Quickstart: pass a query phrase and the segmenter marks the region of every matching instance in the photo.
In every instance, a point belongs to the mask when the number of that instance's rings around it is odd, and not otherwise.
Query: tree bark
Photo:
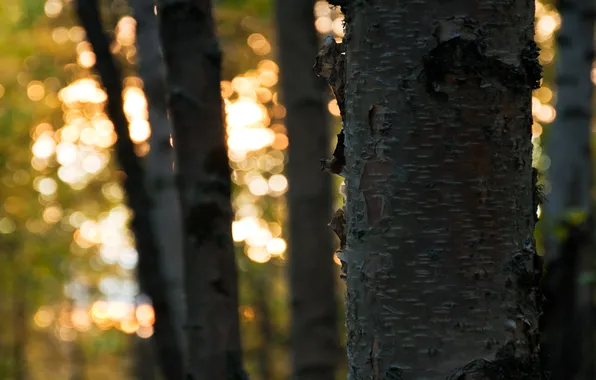
[[[342,7],[347,25],[343,45],[334,50],[345,51],[345,73],[345,155],[347,242],[342,255],[347,267],[346,315],[348,334],[349,376],[350,380],[373,379],[501,379],[540,378],[538,355],[536,281],[533,265],[536,256],[533,234],[535,221],[534,188],[531,163],[531,91],[539,85],[541,73],[534,37],[534,1],[517,0],[442,1],[436,0],[400,3],[390,0],[364,1],[332,1]]]
[[[134,353],[133,373],[136,380],[158,380],[155,366],[153,364],[155,361],[155,356],[153,348],[154,344],[152,343],[153,338],[145,339],[141,338],[136,335],[133,335],[131,341],[133,347]]]
[[[131,222],[131,228],[135,236],[137,249],[139,254],[138,271],[141,290],[151,298],[156,318],[154,326],[160,364],[165,378],[170,380],[183,379],[183,354],[180,350],[180,345],[175,341],[176,333],[175,322],[172,317],[169,295],[165,290],[166,282],[162,275],[159,247],[155,236],[151,213],[153,202],[145,186],[145,175],[139,158],[134,154],[134,145],[129,135],[128,124],[123,108],[121,73],[111,54],[109,38],[103,30],[97,0],[85,0],[75,2],[77,14],[86,32],[86,37],[92,46],[96,56],[96,67],[107,94],[107,113],[114,126],[118,138],[115,146],[117,158],[125,175],[124,186],[133,215]]]
[[[330,177],[320,171],[320,158],[326,154],[329,146],[329,129],[325,97],[326,83],[314,75],[312,68],[317,50],[317,36],[314,26],[313,1],[295,0],[277,0],[276,13],[279,38],[281,80],[283,103],[286,108],[286,123],[290,145],[288,151],[289,159],[286,167],[289,183],[288,198],[289,218],[289,266],[291,293],[291,339],[292,371],[295,379],[333,380],[340,353],[337,326],[337,310],[335,290],[332,234],[327,225],[332,203]]]
[[[158,12],[160,23],[160,33],[166,66],[170,109],[174,133],[174,148],[176,156],[177,179],[183,216],[185,268],[185,288],[187,296],[186,334],[188,342],[187,380],[243,378],[239,327],[237,277],[231,227],[233,216],[230,199],[231,193],[231,176],[227,153],[220,83],[221,55],[215,33],[210,0],[160,0]]]
[[[186,314],[183,275],[182,226],[181,213],[173,166],[173,150],[170,143],[171,125],[168,119],[166,99],[165,69],[159,43],[159,25],[154,10],[154,2],[147,0],[129,0],[136,23],[136,36],[138,63],[138,72],[144,84],[144,90],[148,106],[148,117],[151,128],[151,135],[149,139],[150,149],[145,160],[147,176],[147,187],[153,198],[152,220],[156,231],[161,253],[160,262],[165,282],[163,285],[170,301],[172,316],[176,335],[171,338],[180,346],[179,351],[186,354],[186,345],[183,327]]]
[[[544,208],[544,216],[547,228],[546,239],[545,316],[544,346],[548,348],[548,360],[553,380],[564,379],[594,379],[593,357],[594,351],[594,340],[592,332],[593,288],[592,281],[577,281],[594,272],[593,255],[593,205],[592,200],[593,170],[591,150],[593,87],[591,76],[594,53],[594,13],[596,7],[593,1],[571,0],[561,0],[558,4],[562,19],[562,24],[557,36],[558,48],[556,70],[557,95],[556,110],[557,115],[548,138],[547,153],[552,160],[547,175],[552,189]]]

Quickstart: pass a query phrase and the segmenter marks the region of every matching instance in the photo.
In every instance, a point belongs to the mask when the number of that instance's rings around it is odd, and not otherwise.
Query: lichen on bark
[[[392,0],[330,2],[341,7],[345,17],[345,112],[343,116],[345,161],[347,240],[342,254],[347,266],[346,314],[348,334],[349,379],[477,379],[540,378],[537,292],[533,230],[535,223],[535,189],[531,164],[531,93],[540,81],[541,68],[537,61],[538,50],[533,40],[533,2],[481,0],[474,7],[468,2],[431,0],[396,4]]]

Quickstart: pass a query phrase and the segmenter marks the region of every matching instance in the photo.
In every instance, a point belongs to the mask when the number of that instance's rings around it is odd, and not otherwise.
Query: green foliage
[[[256,16],[265,18],[271,16],[272,10],[272,2],[267,0],[221,0],[219,3],[219,8],[224,8],[228,7],[236,10],[240,10],[244,12],[248,12]]]

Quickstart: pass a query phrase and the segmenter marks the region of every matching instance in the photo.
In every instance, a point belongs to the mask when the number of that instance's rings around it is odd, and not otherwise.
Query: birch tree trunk
[[[279,38],[281,80],[283,103],[286,108],[286,124],[290,143],[287,170],[289,185],[288,191],[290,260],[289,265],[291,293],[291,339],[292,371],[294,379],[325,380],[334,379],[339,353],[335,290],[332,235],[327,225],[332,203],[330,177],[320,171],[320,158],[325,155],[329,145],[329,130],[326,104],[324,95],[327,90],[325,82],[315,76],[312,69],[313,59],[317,52],[317,36],[314,26],[313,1],[297,0],[277,0],[276,13]]]
[[[155,311],[155,335],[158,351],[158,357],[165,379],[172,380],[183,378],[183,356],[175,340],[176,334],[175,322],[172,318],[170,299],[165,287],[166,282],[162,275],[161,258],[152,217],[153,200],[146,187],[145,173],[139,157],[134,153],[134,145],[129,135],[128,122],[123,109],[122,84],[121,73],[111,54],[109,38],[103,29],[97,0],[80,0],[75,3],[77,14],[86,33],[86,37],[93,48],[96,58],[95,68],[99,74],[107,95],[107,113],[114,126],[117,137],[115,148],[118,161],[124,173],[124,186],[133,215],[131,222],[131,228],[135,237],[139,258],[137,271],[141,290],[150,297]]]
[[[165,291],[170,300],[172,317],[176,334],[171,337],[177,346],[180,353],[185,354],[186,348],[183,326],[186,314],[183,275],[182,228],[181,214],[173,167],[173,151],[170,143],[171,127],[167,114],[165,72],[159,41],[159,25],[154,10],[154,2],[150,0],[129,0],[136,23],[136,35],[138,70],[139,75],[143,81],[148,107],[148,118],[151,128],[149,140],[150,149],[145,159],[147,174],[147,187],[153,198],[152,219],[160,248],[160,269],[163,273]]]
[[[557,96],[556,111],[557,117],[552,125],[546,152],[552,161],[547,175],[552,189],[544,206],[544,214],[547,224],[545,293],[547,300],[545,307],[546,333],[544,339],[553,380],[564,379],[594,379],[593,357],[594,345],[593,328],[593,283],[580,280],[594,271],[592,191],[593,181],[593,170],[591,149],[593,90],[591,75],[594,56],[594,21],[595,1],[586,0],[562,0],[558,4],[562,19],[562,24],[557,36],[558,47],[556,69]]]
[[[174,142],[180,199],[183,217],[185,268],[185,288],[187,299],[186,337],[188,341],[187,380],[218,380],[243,378],[239,329],[237,275],[231,229],[233,215],[231,207],[231,175],[228,161],[220,83],[221,55],[215,33],[210,0],[159,0],[158,17],[160,21],[160,33],[166,66],[170,109],[174,133]]]
[[[349,380],[380,379],[539,379],[536,290],[534,269],[535,249],[533,234],[535,221],[534,190],[531,162],[531,91],[538,87],[541,73],[534,37],[534,2],[525,0],[498,1],[432,0],[407,2],[335,0],[345,14],[346,32],[343,44],[336,52],[346,51],[345,59],[345,154],[347,242],[342,254],[347,267],[347,312]]]

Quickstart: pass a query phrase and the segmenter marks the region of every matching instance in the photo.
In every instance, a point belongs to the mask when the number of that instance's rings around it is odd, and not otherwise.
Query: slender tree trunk
[[[256,296],[255,308],[256,310],[257,321],[259,328],[261,342],[258,354],[258,360],[259,376],[260,380],[272,380],[272,362],[271,355],[273,340],[273,329],[269,304],[271,300],[271,293],[269,290],[271,287],[271,280],[265,275],[273,273],[269,270],[263,275],[255,274],[253,281],[253,285]]]
[[[160,245],[161,265],[165,282],[163,285],[170,301],[172,317],[176,334],[173,338],[179,347],[180,352],[186,353],[186,345],[183,329],[186,311],[185,304],[183,272],[182,227],[181,214],[173,167],[173,150],[170,143],[171,127],[167,114],[165,72],[159,41],[159,24],[154,11],[154,2],[147,0],[129,0],[137,23],[136,28],[137,41],[138,71],[144,85],[144,90],[148,105],[149,122],[151,126],[151,135],[149,139],[150,149],[146,157],[148,189],[152,195],[154,203],[152,211],[153,224],[157,233],[157,239]]]
[[[574,0],[561,0],[558,7],[562,17],[562,24],[557,36],[558,48],[556,69],[557,97],[556,110],[557,116],[551,128],[547,152],[551,160],[548,176],[552,189],[544,208],[545,220],[547,224],[545,293],[547,300],[545,307],[546,332],[543,340],[548,350],[548,360],[553,380],[566,379],[594,379],[594,336],[589,331],[593,331],[593,283],[581,280],[594,271],[593,240],[593,206],[592,199],[593,171],[591,149],[593,90],[591,75],[594,56],[594,12],[596,8],[594,1]]]
[[[187,296],[186,334],[189,348],[187,375],[188,380],[210,379],[214,380],[242,378],[244,374],[242,367],[238,309],[237,275],[231,229],[233,215],[231,207],[231,180],[227,152],[220,84],[221,55],[214,29],[210,0],[160,0],[158,13],[161,38],[167,71],[169,102],[174,133],[174,142],[180,199],[183,211],[185,268],[185,288]]]
[[[333,1],[345,14],[346,34],[342,46],[328,51],[346,51],[345,59],[334,58],[335,63],[345,61],[345,154],[347,242],[342,255],[347,267],[346,313],[348,337],[349,380],[375,379],[539,379],[536,290],[534,268],[535,252],[533,232],[535,222],[534,191],[531,163],[531,91],[538,86],[541,72],[534,38],[534,2],[525,0],[499,1],[430,0],[404,3],[391,0],[365,1]]]
[[[288,191],[290,259],[289,266],[291,293],[291,326],[292,371],[295,379],[333,380],[339,357],[339,347],[335,290],[332,235],[327,225],[332,203],[330,177],[320,170],[320,158],[326,155],[329,145],[329,128],[327,114],[327,106],[324,95],[327,90],[325,82],[314,75],[312,68],[317,50],[317,34],[314,26],[313,1],[297,0],[277,0],[276,5],[277,25],[279,36],[281,79],[283,102],[286,108],[286,124],[290,143],[287,170],[289,185]]]
[[[136,380],[157,380],[157,375],[155,366],[153,364],[155,361],[155,356],[153,346],[152,338],[146,339],[139,338],[135,334],[132,338],[132,343],[134,351],[134,366],[133,368]]]
[[[134,154],[134,145],[129,135],[128,124],[123,108],[121,72],[111,56],[109,38],[103,30],[97,0],[83,0],[75,3],[78,16],[86,32],[87,38],[92,46],[96,56],[96,67],[107,94],[107,113],[113,124],[118,137],[115,147],[118,160],[125,174],[124,185],[133,214],[131,227],[135,236],[137,249],[139,253],[138,271],[141,290],[150,297],[155,311],[156,319],[154,327],[158,350],[158,357],[164,376],[168,380],[183,379],[183,354],[176,339],[176,322],[172,318],[171,306],[161,265],[161,256],[152,220],[152,209],[153,201],[146,188],[145,174],[139,158]]]
[[[27,355],[26,353],[28,341],[28,335],[26,300],[26,287],[20,273],[15,274],[16,281],[13,285],[13,298],[12,302],[13,306],[13,332],[13,358],[14,380],[28,380],[27,361]],[[15,266],[20,266],[16,262]],[[14,261],[18,261],[17,257]]]
[[[80,343],[77,339],[69,344],[70,372],[69,376],[69,380],[85,380],[86,378],[85,372],[86,364],[85,355]]]

